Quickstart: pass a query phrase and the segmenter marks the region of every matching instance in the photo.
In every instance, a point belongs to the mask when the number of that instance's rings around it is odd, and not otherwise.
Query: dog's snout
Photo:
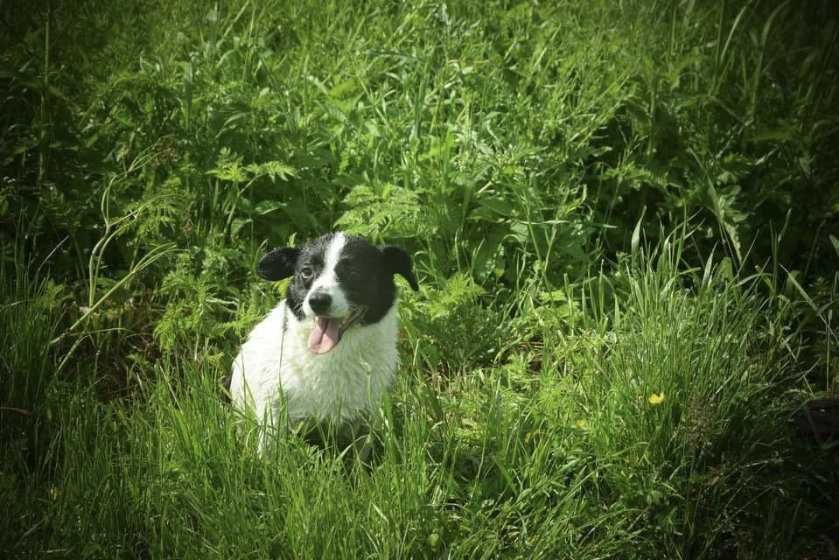
[[[328,293],[322,292],[314,292],[309,297],[309,304],[312,310],[317,314],[325,314],[329,309],[332,302],[332,298]]]

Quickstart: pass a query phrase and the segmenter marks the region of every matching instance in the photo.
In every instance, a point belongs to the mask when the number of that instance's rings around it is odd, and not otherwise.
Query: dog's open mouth
[[[334,349],[340,341],[344,333],[355,321],[361,314],[362,310],[357,308],[351,311],[347,317],[343,318],[337,318],[316,316],[314,320],[314,325],[308,340],[308,346],[310,351],[316,354],[324,354]]]

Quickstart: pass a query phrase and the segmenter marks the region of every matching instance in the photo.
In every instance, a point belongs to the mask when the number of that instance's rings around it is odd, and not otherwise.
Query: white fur
[[[251,408],[259,421],[265,420],[269,426],[282,426],[286,416],[292,422],[306,418],[347,422],[377,408],[384,393],[392,383],[398,363],[397,344],[398,326],[396,301],[381,321],[368,326],[354,325],[348,329],[333,350],[319,356],[309,351],[307,342],[314,322],[308,317],[300,322],[282,301],[268,316],[253,329],[234,362],[230,390],[234,404],[241,409]],[[283,321],[288,324],[283,337]]]
[[[303,308],[306,315],[310,316],[315,315],[309,304],[309,298],[312,293],[319,292],[325,292],[333,298],[330,310],[330,317],[342,318],[348,315],[350,307],[345,294],[339,283],[335,270],[342,251],[346,243],[346,236],[339,231],[331,239],[326,251],[323,271],[313,283],[303,302]]]

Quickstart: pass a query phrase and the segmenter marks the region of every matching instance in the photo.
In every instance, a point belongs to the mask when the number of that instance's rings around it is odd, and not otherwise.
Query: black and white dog
[[[288,286],[285,299],[252,330],[234,362],[230,388],[233,403],[241,410],[251,410],[259,420],[275,427],[287,419],[292,422],[303,420],[327,421],[339,425],[349,423],[375,410],[392,382],[398,364],[397,345],[398,330],[396,274],[402,275],[414,290],[418,290],[409,254],[395,246],[375,247],[362,238],[338,232],[325,235],[300,247],[275,249],[263,257],[258,266],[258,274],[265,279],[275,281],[293,276]]]

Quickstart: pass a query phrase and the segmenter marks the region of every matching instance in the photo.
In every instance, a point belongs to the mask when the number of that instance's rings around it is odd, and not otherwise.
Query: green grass
[[[155,381],[139,391],[134,401],[105,403],[81,383],[53,383],[39,413],[55,418],[45,471],[18,478],[28,465],[23,451],[5,453],[3,493],[20,511],[6,518],[6,548],[71,556],[150,555],[154,557],[233,556],[327,557],[506,556],[589,558],[614,557],[792,557],[811,549],[820,504],[813,465],[802,465],[787,420],[806,394],[793,367],[784,312],[758,294],[759,278],[743,283],[727,277],[717,266],[685,273],[671,244],[658,255],[634,258],[613,281],[613,301],[607,302],[602,277],[590,278],[590,294],[577,296],[589,313],[577,312],[569,323],[539,308],[517,321],[515,334],[542,332],[541,345],[506,353],[503,360],[445,380],[444,386],[429,382],[416,363],[406,360],[391,400],[383,407],[375,459],[366,467],[352,447],[314,446],[294,434],[281,434],[265,456],[258,455],[254,436],[221,399],[217,381],[226,370],[184,359],[162,359],[149,373]],[[16,355],[10,367],[32,367],[47,358],[51,332],[46,329],[29,355]],[[17,313],[4,315],[5,326],[42,309],[44,287],[17,303]],[[407,339],[405,355],[423,341]],[[40,314],[49,325],[51,313]]]
[[[794,420],[808,399],[836,394],[839,193],[836,10],[831,3],[707,2],[322,2],[254,0],[236,5],[198,2],[54,0],[32,8],[11,3],[0,8],[0,422],[0,549],[11,557],[296,558],[789,558],[835,557],[835,445],[798,432]],[[280,299],[282,287],[258,281],[252,270],[267,247],[298,242],[336,227],[406,247],[413,255],[422,290],[402,292],[399,379],[378,417],[373,457],[367,462],[329,434],[318,443],[297,433],[279,434],[262,456],[252,429],[225,404],[220,384],[244,335]]]

